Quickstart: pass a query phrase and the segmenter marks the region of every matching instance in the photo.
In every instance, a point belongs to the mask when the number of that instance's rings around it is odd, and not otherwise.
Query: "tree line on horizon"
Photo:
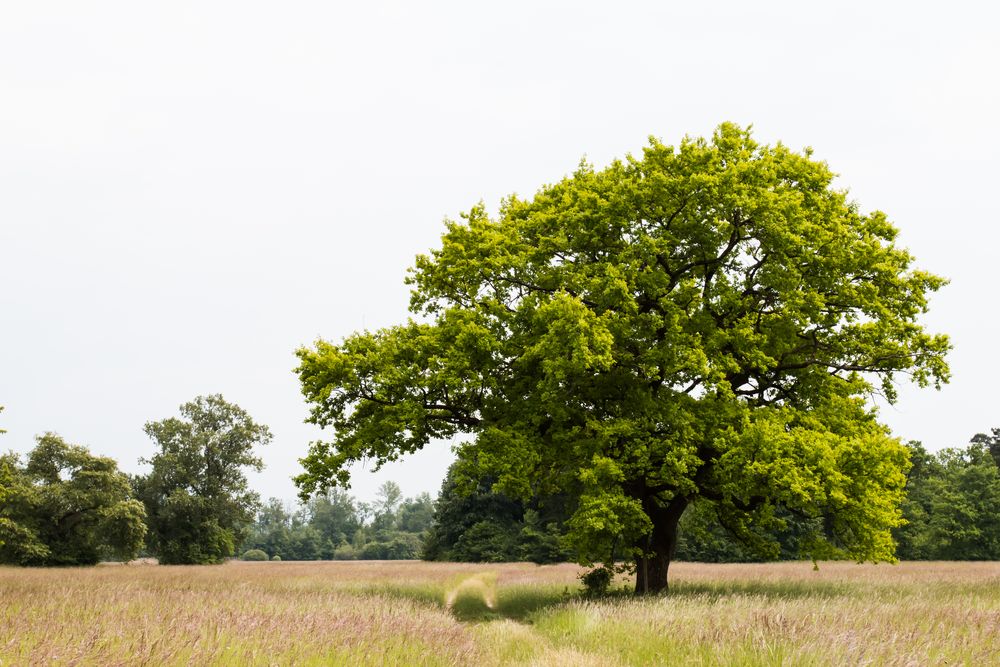
[[[373,502],[367,504],[336,488],[310,496],[293,509],[275,497],[263,502],[248,486],[244,470],[262,467],[253,449],[270,441],[270,431],[220,396],[209,396],[181,405],[181,416],[147,424],[144,430],[158,446],[146,475],[123,474],[113,459],[98,456],[51,433],[43,434],[24,461],[13,452],[0,456],[0,563],[23,565],[82,565],[152,554],[165,564],[208,564],[232,558],[283,560],[421,559],[438,561],[551,563],[578,560],[565,532],[576,501],[565,494],[517,498],[496,489],[496,480],[461,453],[449,469],[436,500],[426,493],[406,499],[395,482],[384,482]],[[968,446],[929,453],[918,441],[906,444],[910,462],[902,511],[905,523],[893,530],[897,557],[904,560],[1000,560],[1000,428],[974,436]],[[731,527],[709,504],[695,502],[682,517],[676,559],[706,562],[743,562],[844,557],[834,551],[816,553],[807,537],[830,529],[818,518],[780,511],[769,526]],[[827,535],[836,546],[836,534]]]
[[[180,407],[180,416],[145,424],[144,431],[157,447],[152,457],[139,460],[151,467],[147,474],[127,475],[112,458],[95,455],[51,432],[37,437],[35,447],[23,458],[12,452],[0,456],[0,563],[30,566],[92,565],[102,560],[129,560],[139,556],[154,556],[163,564],[215,564],[249,551],[265,551],[268,558],[296,560],[335,558],[404,559],[417,557],[433,513],[433,501],[428,494],[404,499],[396,483],[384,483],[374,503],[361,503],[339,490],[316,495],[292,512],[275,498],[262,504],[258,493],[249,488],[245,470],[262,470],[263,463],[254,450],[271,442],[270,429],[255,422],[242,408],[217,395],[196,398]]]

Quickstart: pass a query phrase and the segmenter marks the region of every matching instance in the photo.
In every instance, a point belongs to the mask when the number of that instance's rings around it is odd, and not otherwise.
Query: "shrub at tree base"
[[[579,579],[583,585],[584,589],[586,595],[596,597],[605,595],[607,592],[613,579],[613,574],[612,570],[604,566],[592,569],[580,575]]]
[[[249,561],[269,561],[268,555],[264,551],[257,549],[252,549],[243,553],[240,560]]]

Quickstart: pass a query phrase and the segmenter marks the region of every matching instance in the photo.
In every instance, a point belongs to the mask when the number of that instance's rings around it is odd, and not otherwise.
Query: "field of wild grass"
[[[0,665],[717,665],[1000,665],[1000,563],[907,563],[892,565],[823,564],[817,572],[807,563],[747,565],[674,564],[670,595],[640,600],[617,594],[597,601],[580,597],[576,566],[492,565],[378,562],[264,563],[193,567],[138,565],[49,570],[0,568]]]

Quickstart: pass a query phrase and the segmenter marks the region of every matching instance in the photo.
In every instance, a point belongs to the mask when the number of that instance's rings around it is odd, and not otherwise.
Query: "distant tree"
[[[249,489],[244,469],[262,470],[262,462],[254,453],[254,447],[268,444],[272,438],[268,428],[253,421],[247,412],[236,405],[226,402],[220,394],[198,398],[180,407],[181,417],[146,423],[145,431],[158,447],[155,455],[143,461],[152,465],[150,473],[136,482],[137,488],[148,511],[152,548],[162,562],[181,564],[215,563],[234,555],[236,548],[244,541],[259,503],[259,497]]]
[[[369,504],[359,504],[360,516],[370,517],[370,521],[355,533],[356,554],[362,559],[413,559],[418,557],[422,543],[422,531],[426,526],[429,511],[428,504],[430,500],[426,495],[421,499],[403,498],[400,487],[395,482],[387,481],[379,487],[375,501]]]
[[[930,513],[937,502],[937,498],[948,493],[944,468],[936,456],[928,452],[921,442],[912,441],[907,444],[911,466],[907,473],[906,496],[901,506],[905,523],[894,529],[893,533],[897,546],[897,556],[904,560],[933,560],[940,552],[940,545],[930,522]]]
[[[566,546],[565,527],[562,521],[546,521],[544,513],[540,510],[525,509],[523,524],[517,538],[515,552],[515,560],[532,562],[540,564],[562,562],[573,560],[574,553]]]
[[[323,557],[323,538],[319,531],[310,523],[308,514],[303,508],[291,514],[280,499],[270,498],[258,511],[256,520],[242,548],[247,549],[260,549],[270,554],[279,556],[284,560],[317,560]]]
[[[241,557],[241,560],[248,561],[265,561],[269,560],[267,553],[259,549],[251,549],[244,552]]]
[[[294,511],[289,511],[280,499],[270,498],[260,509],[241,550],[259,549],[285,560],[352,559],[413,559],[419,555],[423,539],[433,517],[433,502],[427,493],[414,498],[403,498],[399,486],[393,482],[385,482],[372,503],[358,503],[344,491],[335,489],[311,498]]]
[[[43,563],[50,557],[51,553],[47,545],[43,543],[32,525],[46,520],[48,517],[41,517],[38,507],[37,491],[28,476],[20,465],[19,457],[13,453],[0,455],[0,563],[20,564],[24,565]]]
[[[319,531],[307,524],[296,522],[291,531],[288,545],[286,550],[276,553],[284,560],[320,560],[323,554],[323,542]]]
[[[354,499],[344,491],[339,489],[331,489],[329,492],[315,495],[306,502],[305,509],[308,523],[320,533],[324,549],[328,550],[328,558],[333,557],[333,550],[339,546],[350,541],[362,525]]]
[[[436,502],[432,525],[425,538],[421,557],[427,560],[478,562],[527,561],[546,563],[570,560],[573,554],[566,548],[563,538],[563,524],[568,514],[565,503],[557,497],[523,500],[510,497],[494,489],[495,478],[480,475],[481,470],[466,450],[449,469]]]
[[[992,428],[989,434],[978,433],[971,440],[972,444],[981,446],[985,450],[986,450],[993,459],[998,468],[1000,468],[1000,428]]]
[[[996,430],[993,436],[976,435],[967,447],[946,449],[931,455],[918,443],[911,443],[911,467],[907,485],[907,498],[903,505],[905,524],[896,530],[899,557],[906,559],[960,560],[1000,560],[1000,467],[994,457]]]
[[[359,557],[356,548],[351,544],[347,543],[336,548],[333,555],[333,560],[355,560]]]
[[[944,483],[939,485],[941,491],[931,502],[928,522],[931,529],[931,538],[939,548],[937,558],[951,560],[1000,560],[1000,471],[986,443],[974,441],[964,450],[947,449],[937,454],[944,471]]]
[[[286,509],[283,502],[277,498],[271,498],[258,509],[256,519],[242,548],[263,550],[269,554],[286,554],[289,550],[292,539],[292,516]]]
[[[425,492],[414,498],[408,498],[401,503],[397,513],[398,518],[397,522],[399,531],[417,534],[421,534],[427,531],[432,525],[434,512],[434,502],[430,495]]]
[[[364,560],[408,560],[417,558],[421,547],[420,536],[410,533],[394,531],[390,533],[383,533],[378,539],[365,543],[360,552],[359,557]]]
[[[9,457],[0,455],[0,508],[4,507],[7,498],[13,495],[13,488],[16,477],[16,459],[13,460]],[[15,530],[17,526],[11,520],[0,516],[0,550],[4,545],[4,535]],[[5,429],[0,429],[0,434],[6,433]],[[0,413],[4,408],[0,405]]]
[[[56,434],[48,433],[37,438],[37,445],[28,455],[26,464],[22,466],[14,453],[0,457],[0,562],[28,565],[91,565],[103,558],[132,559],[142,546],[145,533],[145,514],[142,504],[133,498],[128,477],[119,471],[113,459],[93,455],[84,447],[67,443]]]
[[[373,515],[372,526],[374,530],[395,530],[397,519],[397,511],[403,499],[400,487],[394,481],[386,481],[378,488],[376,500],[371,507]]]
[[[456,561],[479,561],[486,548],[470,550],[468,538],[459,548],[459,542],[475,525],[484,524],[493,526],[491,540],[494,544],[487,549],[492,553],[497,551],[497,534],[505,535],[501,542],[511,547],[524,512],[523,502],[492,490],[496,478],[471,474],[471,468],[460,457],[448,470],[435,505],[434,520],[424,545],[422,557],[427,560]],[[509,556],[500,560],[516,560],[510,552]],[[477,533],[481,535],[486,528],[478,528]]]

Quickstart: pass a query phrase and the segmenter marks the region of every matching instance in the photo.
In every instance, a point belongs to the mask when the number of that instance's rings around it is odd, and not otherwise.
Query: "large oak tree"
[[[918,319],[942,279],[913,267],[911,254],[894,244],[897,231],[882,212],[865,213],[832,183],[834,174],[810,153],[757,144],[748,130],[726,123],[709,139],[685,139],[677,149],[653,140],[643,153],[598,170],[584,164],[571,176],[528,199],[509,197],[494,218],[480,204],[448,226],[440,248],[418,258],[409,278],[413,319],[401,325],[300,349],[298,371],[314,424],[334,429],[332,441],[313,443],[298,482],[304,494],[349,480],[348,466],[359,459],[388,462],[438,439],[469,433],[467,444],[505,492],[527,497],[566,492],[576,500],[568,537],[583,561],[608,563],[625,555],[635,567],[637,592],[664,591],[681,515],[695,500],[713,503],[720,523],[749,540],[774,523],[776,507],[821,520],[822,529],[801,542],[814,558],[837,552],[862,560],[893,559],[891,528],[899,523],[908,452],[876,421],[871,395],[895,399],[895,383],[902,374],[922,386],[947,381],[947,337],[926,333]]]

